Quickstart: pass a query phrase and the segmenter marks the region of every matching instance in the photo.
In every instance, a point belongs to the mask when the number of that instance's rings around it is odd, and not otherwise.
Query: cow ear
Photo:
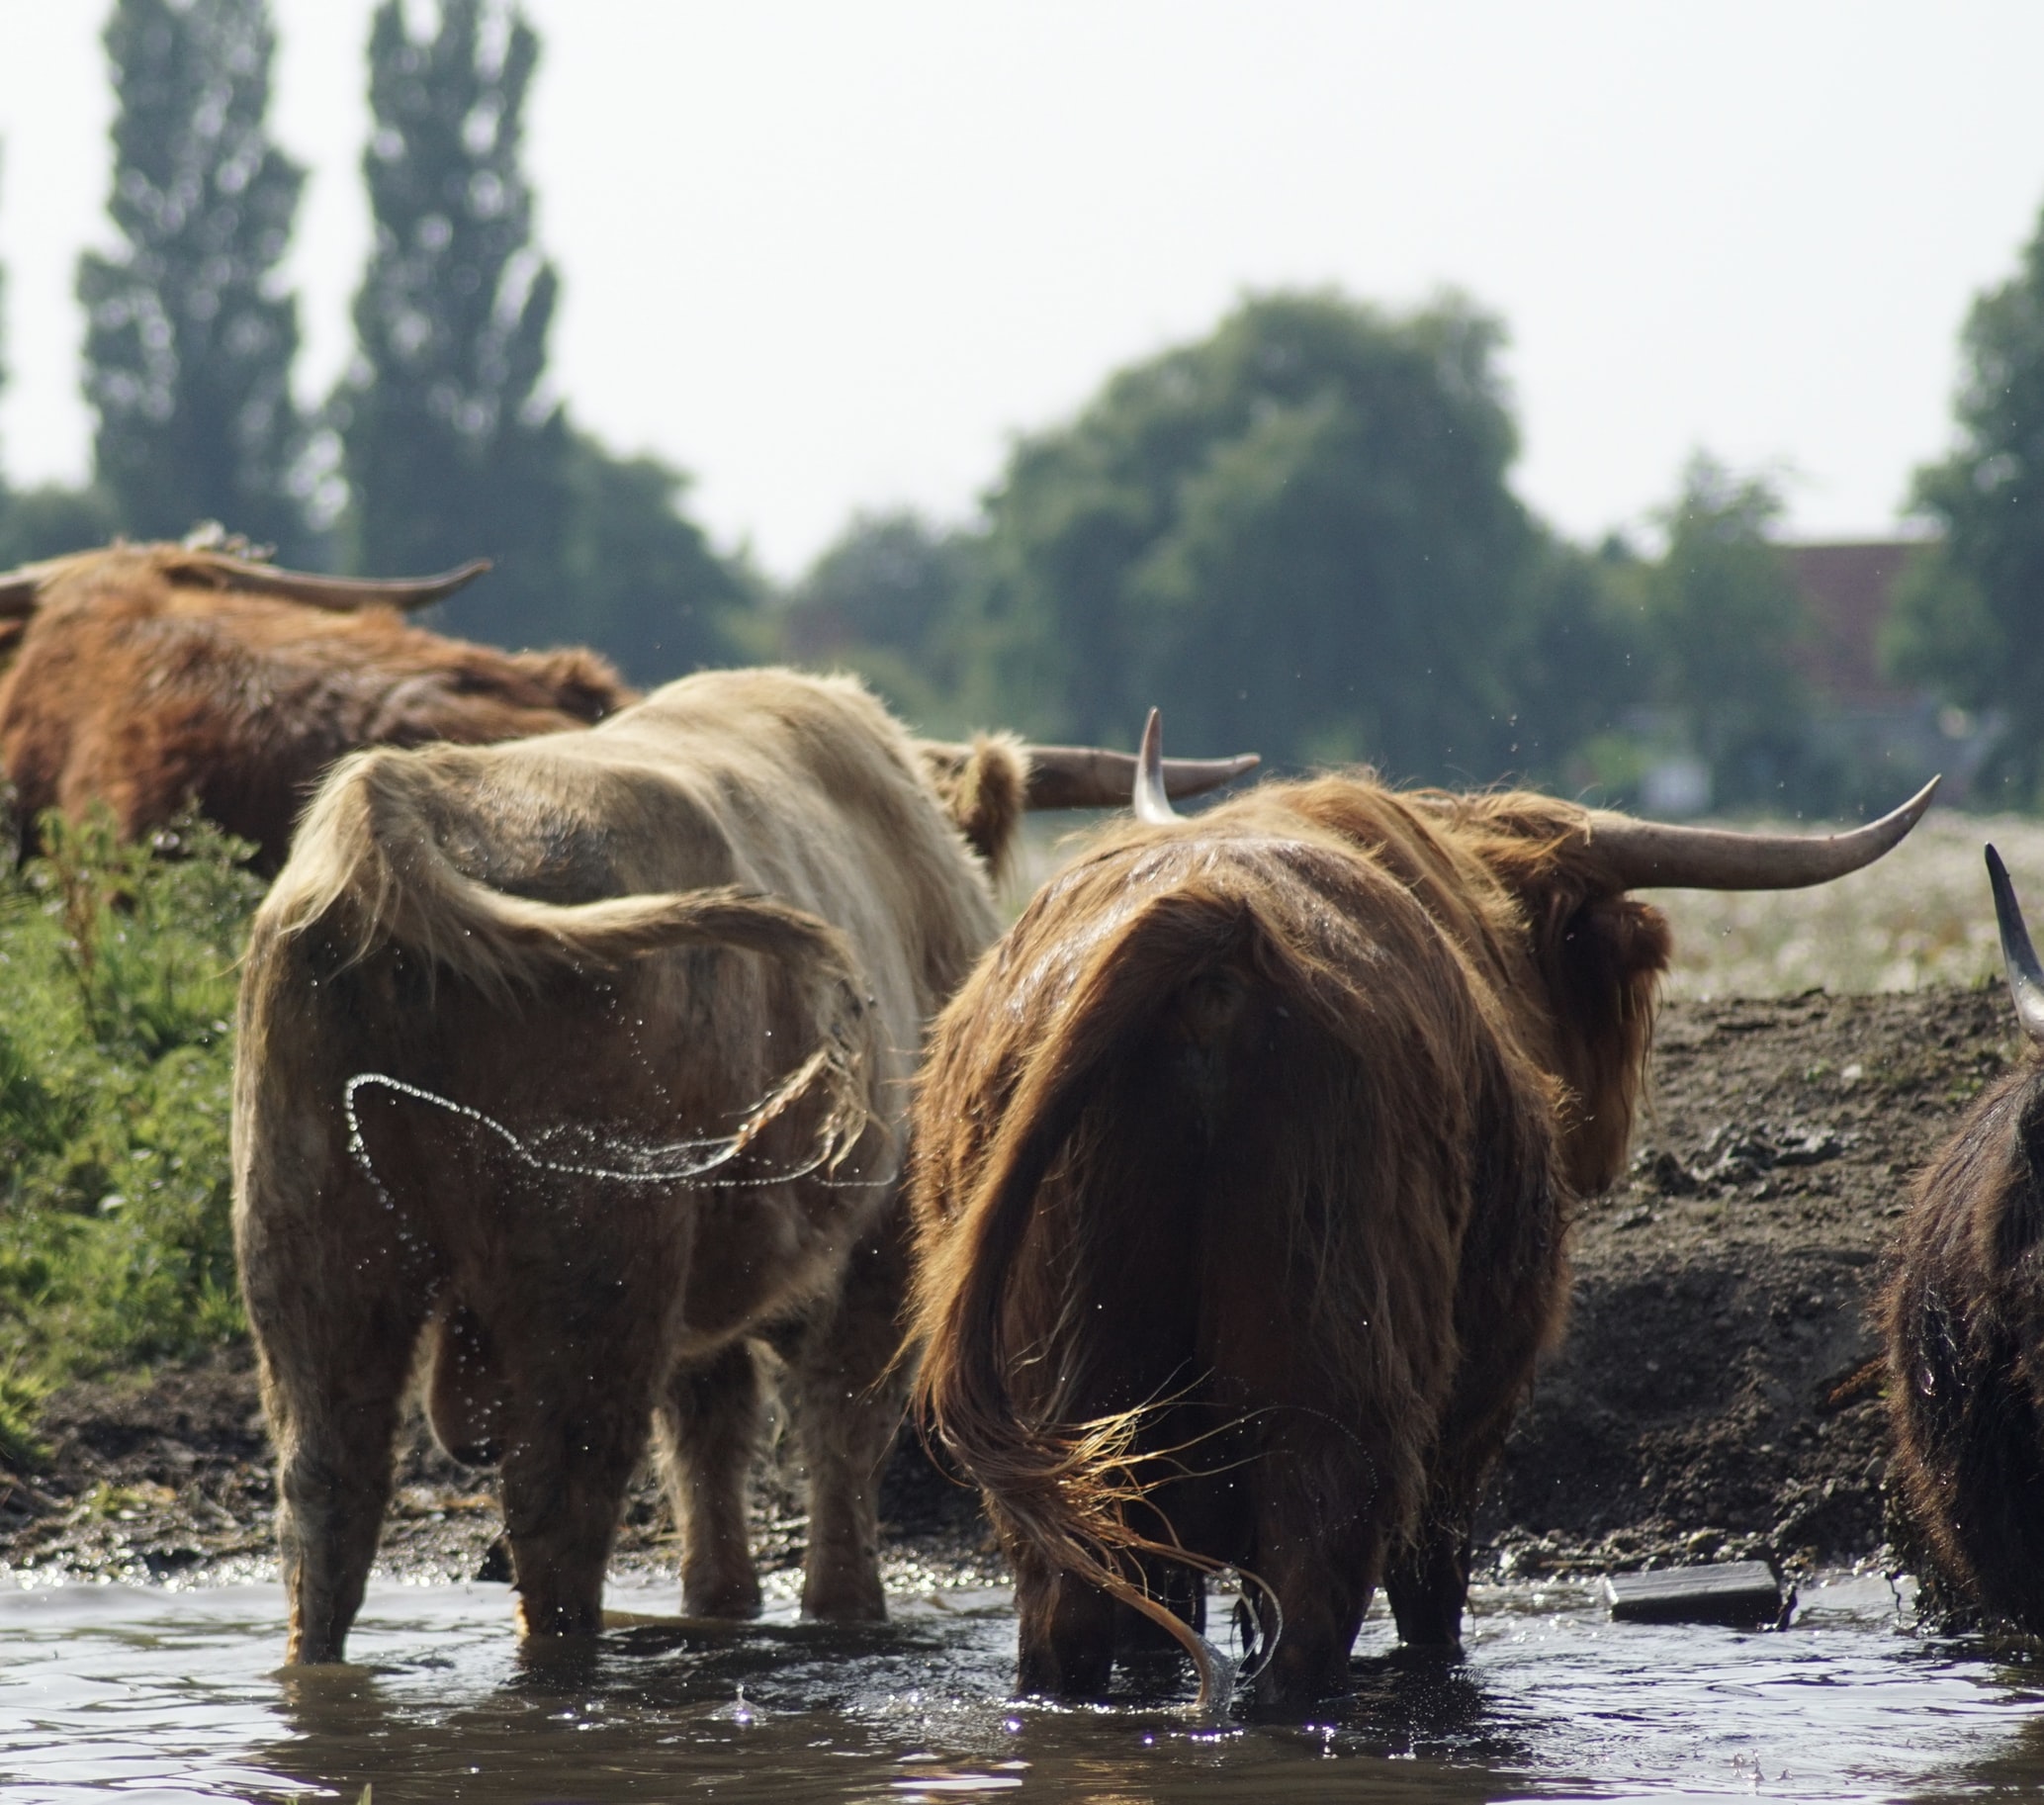
[[[1564,1079],[1576,1091],[1581,1117],[1566,1156],[1574,1183],[1589,1191],[1602,1191],[1623,1171],[1640,1078],[1649,1041],[1659,979],[1668,961],[1672,941],[1665,918],[1651,905],[1606,891],[1565,913],[1565,903],[1555,900],[1560,919],[1540,937],[1542,969],[1559,1031]]]
[[[1672,950],[1672,936],[1666,917],[1656,907],[1626,894],[1596,896],[1576,910],[1565,935],[1570,964],[1594,982],[1628,988],[1656,978],[1667,968]]]
[[[1012,736],[981,734],[964,748],[926,742],[915,743],[920,762],[946,814],[997,879],[1004,875],[1026,805],[1027,760],[1023,749]]]
[[[586,648],[561,648],[548,651],[515,655],[517,661],[537,674],[550,692],[550,704],[567,714],[593,724],[604,719],[638,698],[606,658]]]

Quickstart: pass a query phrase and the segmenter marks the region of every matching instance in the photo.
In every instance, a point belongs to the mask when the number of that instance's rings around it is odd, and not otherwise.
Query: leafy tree
[[[1616,731],[1625,713],[1649,699],[1652,658],[1638,606],[1635,559],[1629,547],[1615,535],[1588,552],[1543,530],[1539,536],[1499,658],[1507,674],[1506,760],[1500,771],[1574,790],[1596,776],[1576,756],[1590,741]]]
[[[1163,704],[1179,747],[1254,746],[1279,762],[1368,757],[1401,775],[1487,776],[1512,762],[1507,651],[1539,545],[1533,526],[1503,481],[1517,441],[1493,362],[1501,331],[1493,320],[1452,297],[1402,319],[1330,294],[1265,296],[1245,303],[1205,340],[1120,372],[1072,426],[1022,443],[990,501],[989,574],[979,684],[1040,730],[1128,739],[1150,701]]]
[[[0,570],[107,543],[121,530],[121,521],[111,498],[98,487],[71,488],[53,483],[26,491],[0,491]]]
[[[558,275],[533,244],[533,195],[521,167],[524,107],[540,44],[522,15],[493,13],[477,0],[442,0],[435,30],[421,40],[408,34],[400,0],[385,0],[375,13],[369,46],[374,134],[364,162],[376,226],[376,249],[354,308],[360,354],[332,406],[351,502],[344,517],[350,565],[366,572],[427,571],[487,553],[495,573],[441,610],[449,629],[514,645],[578,640],[597,646],[643,682],[731,656],[740,648],[755,587],[744,571],[720,558],[680,508],[687,479],[654,457],[614,457],[543,394],[548,335],[558,296]]]
[[[436,31],[421,41],[408,35],[400,0],[385,0],[374,15],[369,49],[373,135],[363,163],[376,226],[372,261],[353,309],[360,353],[335,406],[350,496],[350,560],[357,569],[392,572],[439,569],[485,550],[498,561],[494,577],[447,609],[451,624],[516,643],[557,633],[560,543],[569,506],[570,430],[562,411],[539,391],[558,287],[556,272],[532,247],[532,196],[520,166],[523,104],[539,53],[538,37],[515,12],[503,34],[492,33],[479,0],[442,0]]]
[[[962,726],[955,704],[983,560],[982,543],[970,533],[939,530],[910,511],[861,515],[819,557],[788,598],[781,620],[783,652],[803,664],[856,669],[899,709],[926,726]]]
[[[749,654],[748,626],[757,587],[743,568],[718,556],[701,529],[680,511],[689,479],[655,456],[615,457],[584,432],[569,435],[568,511],[554,611],[540,625],[549,636],[574,636],[609,654],[632,680],[646,684]]]
[[[1960,441],[1948,459],[1917,471],[1914,505],[1942,529],[1941,542],[1924,549],[1906,576],[1883,647],[1897,676],[1932,682],[1966,707],[2000,710],[2004,725],[1982,778],[2003,785],[2013,800],[2044,802],[2044,216],[2012,279],[1976,299],[1962,335],[1964,368],[1954,406]]]
[[[79,265],[78,294],[88,313],[86,394],[96,410],[95,469],[127,531],[144,537],[177,537],[210,517],[306,563],[317,557],[292,478],[305,434],[289,386],[299,339],[296,301],[278,292],[278,279],[305,172],[270,141],[266,128],[273,36],[264,0],[118,0],[105,34],[118,99],[111,214],[124,243],[113,257],[87,252]]]
[[[59,485],[44,485],[25,492],[11,490],[0,472],[0,570],[105,542],[118,530],[112,503],[103,491],[91,487],[75,490]],[[0,392],[4,392],[9,374],[5,354],[5,269],[0,266]]]
[[[1778,802],[1808,779],[1810,698],[1795,664],[1795,650],[1807,632],[1806,610],[1792,572],[1767,537],[1782,515],[1780,496],[1763,477],[1738,477],[1701,452],[1686,467],[1677,500],[1660,515],[1668,541],[1661,561],[1644,572],[1641,618],[1652,666],[1653,700],[1686,727],[1697,751],[1712,770],[1715,799],[1723,803]]]
[[[6,353],[6,272],[4,264],[0,264],[0,394],[4,394],[9,378]],[[6,491],[4,472],[0,472],[0,507],[4,507]],[[0,176],[4,176],[4,157],[0,157]]]

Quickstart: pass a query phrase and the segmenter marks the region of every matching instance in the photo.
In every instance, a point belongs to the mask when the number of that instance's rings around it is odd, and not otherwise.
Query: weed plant
[[[36,1404],[52,1385],[191,1356],[243,1334],[229,1226],[229,1114],[235,966],[261,884],[244,866],[250,848],[194,818],[144,844],[123,845],[104,813],[77,825],[49,815],[41,825],[44,854],[0,874],[0,1462],[34,1459]]]

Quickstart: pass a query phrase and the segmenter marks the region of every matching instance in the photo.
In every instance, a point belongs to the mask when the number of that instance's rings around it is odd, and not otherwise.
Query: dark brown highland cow
[[[632,700],[632,693],[599,655],[579,649],[511,654],[407,626],[399,611],[441,599],[489,568],[483,561],[427,580],[362,581],[301,575],[205,548],[158,544],[85,552],[0,576],[0,619],[20,623],[13,666],[0,684],[0,755],[26,828],[49,806],[75,816],[104,801],[125,837],[140,837],[192,802],[231,832],[257,843],[259,867],[272,872],[283,860],[293,824],[320,776],[343,754],[372,744],[486,743],[588,725]]]
[[[760,1599],[745,1534],[744,1489],[760,1397],[755,1343],[777,1351],[812,1490],[803,1608],[823,1618],[881,1617],[873,1470],[899,1419],[900,1386],[889,1382],[905,1276],[896,1138],[925,1026],[999,928],[988,878],[1029,803],[1099,801],[1103,775],[1124,794],[1132,760],[985,739],[970,748],[916,743],[857,683],[770,670],[707,673],[668,685],[588,731],[496,745],[358,753],[323,784],[253,926],[241,995],[234,1105],[235,1235],[280,1471],[279,1527],[295,1663],[338,1661],[379,1537],[400,1401],[422,1338],[428,1344],[427,1412],[442,1442],[466,1461],[497,1462],[523,1626],[536,1633],[593,1632],[620,1502],[657,1411],[682,1540],[682,1605],[694,1615],[747,1615]],[[1244,767],[1241,761],[1181,768],[1184,788],[1202,788]]]
[[[1888,1393],[1896,1442],[1895,1471],[1909,1512],[1942,1578],[1993,1615],[2044,1636],[2044,979],[2005,869],[1992,846],[1987,851],[2007,976],[2019,1024],[2032,1048],[2026,1060],[1988,1090],[1918,1179],[1878,1309],[1887,1345]]]
[[[1626,893],[1636,885],[1777,888],[1827,880],[1881,856],[1918,819],[1929,791],[1882,822],[1827,842],[1663,827],[1527,794],[1399,793],[1358,772],[1267,785],[1191,820],[1140,797],[1141,824],[1111,828],[1037,896],[941,1015],[913,1115],[920,1401],[934,1432],[984,1489],[1017,1570],[1022,1687],[1066,1696],[1099,1696],[1117,1650],[1184,1644],[1211,1686],[1200,1576],[1228,1564],[1251,1574],[1264,1648],[1257,1694],[1282,1710],[1339,1690],[1365,1606],[1380,1577],[1408,1643],[1458,1644],[1475,1493],[1564,1309],[1566,1226],[1575,1199],[1607,1186],[1623,1167],[1668,939],[1663,917]]]

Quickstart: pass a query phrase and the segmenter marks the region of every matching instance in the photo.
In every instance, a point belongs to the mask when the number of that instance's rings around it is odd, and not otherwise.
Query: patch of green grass
[[[38,1419],[47,1388],[43,1382],[21,1376],[14,1361],[0,1367],[0,1467],[18,1471],[40,1465],[46,1457],[48,1450],[37,1432]]]
[[[181,823],[149,846],[122,846],[105,817],[74,826],[52,816],[42,825],[45,854],[0,875],[0,1459],[14,1458],[7,1425],[31,1423],[35,1397],[52,1384],[191,1355],[243,1333],[230,1243],[228,1135],[235,966],[261,884],[242,864],[250,849],[202,822]]]

